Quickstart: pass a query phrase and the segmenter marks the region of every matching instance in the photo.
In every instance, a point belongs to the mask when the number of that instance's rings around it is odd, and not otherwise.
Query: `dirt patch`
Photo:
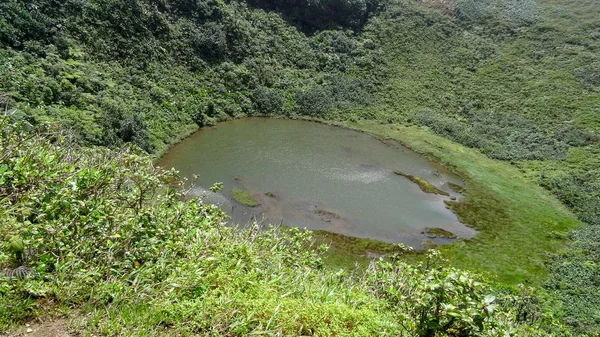
[[[23,336],[32,337],[75,337],[79,335],[74,334],[70,333],[66,325],[66,319],[58,319],[52,321],[37,323],[26,324],[26,325],[14,330],[14,331],[4,334],[4,336],[17,337]]]

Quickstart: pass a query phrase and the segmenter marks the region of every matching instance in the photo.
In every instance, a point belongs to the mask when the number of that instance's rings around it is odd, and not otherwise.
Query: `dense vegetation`
[[[600,304],[598,300],[600,220],[599,117],[600,90],[595,79],[599,74],[597,64],[599,55],[598,24],[600,5],[593,1],[570,2],[547,0],[538,2],[535,22],[517,25],[503,20],[504,16],[498,6],[487,7],[491,12],[477,20],[451,21],[438,16],[432,23],[431,15],[410,20],[406,13],[395,14],[398,18],[394,26],[383,15],[372,22],[383,27],[374,31],[378,36],[388,63],[378,78],[388,78],[382,82],[376,110],[367,110],[377,120],[397,121],[426,125],[434,132],[481,151],[491,157],[509,161],[534,181],[551,191],[588,225],[568,237],[574,242],[569,251],[561,251],[547,265],[551,273],[545,289],[561,300],[560,309],[565,320],[586,336],[600,333]],[[402,39],[391,39],[381,32],[403,32]],[[416,21],[420,21],[422,30],[409,28]]]
[[[233,118],[255,115],[305,116],[352,123],[367,120],[404,127],[408,135],[429,135],[420,127],[477,150],[491,158],[510,162],[528,179],[549,190],[575,213],[585,225],[569,235],[562,230],[573,224],[545,221],[556,215],[536,216],[546,211],[545,204],[530,210],[516,204],[528,196],[511,182],[482,183],[475,178],[510,179],[518,174],[510,170],[498,175],[474,170],[466,160],[480,157],[456,157],[432,148],[432,143],[449,150],[459,149],[436,139],[422,150],[466,171],[474,186],[468,201],[453,208],[466,222],[487,230],[495,244],[498,252],[521,251],[510,245],[523,244],[517,237],[531,239],[548,228],[555,228],[532,245],[531,268],[501,280],[508,285],[526,275],[544,291],[538,301],[554,301],[552,311],[580,335],[600,334],[600,249],[600,111],[600,4],[593,0],[552,0],[372,1],[348,0],[235,2],[175,0],[29,1],[10,0],[0,3],[0,103],[12,122],[24,122],[31,130],[49,121],[70,130],[74,143],[60,151],[90,151],[91,159],[107,150],[78,148],[77,144],[119,147],[131,142],[150,154],[160,154],[171,144],[202,126]],[[38,295],[41,291],[4,281],[2,295],[19,302],[24,311],[4,319],[29,317],[35,297],[56,299],[62,303],[108,303],[107,294],[137,294],[127,267],[112,268],[120,275],[111,286],[110,266],[126,262],[102,260],[102,249],[113,252],[109,246],[98,245],[98,262],[87,261],[85,247],[70,247],[82,233],[51,243],[31,244],[47,225],[72,212],[77,203],[32,222],[32,227],[14,227],[32,214],[16,214],[27,209],[39,216],[46,196],[50,201],[63,191],[51,174],[34,185],[43,193],[24,206],[19,193],[3,179],[3,219],[8,232],[22,236],[28,246],[40,250],[33,261],[41,274],[70,278],[84,271],[45,270],[57,262],[46,258],[63,256],[73,249],[74,258],[60,263],[83,263],[98,287],[99,299],[81,297],[84,276],[70,280],[73,294]],[[171,238],[155,238],[157,247],[165,247],[165,255],[129,260],[147,267],[151,276],[179,253],[167,243],[178,235]],[[488,257],[476,243],[463,253],[450,253],[461,267]],[[163,308],[171,302],[155,297],[156,307],[131,306],[130,317],[139,309],[143,312],[191,314],[191,310]],[[125,205],[117,205],[132,234],[147,225]],[[42,178],[46,169],[59,176],[67,163],[50,162],[24,173]],[[117,321],[97,314],[95,331],[127,333],[128,326],[98,325]],[[165,280],[178,277],[170,268],[162,279],[144,291],[169,285]],[[243,302],[227,316],[253,312],[251,302]],[[489,270],[506,275],[511,261],[500,261]],[[40,278],[24,284],[58,292]],[[540,248],[561,248],[566,240],[572,243],[568,250],[543,253]],[[4,236],[3,264],[9,263],[8,249],[11,238]],[[190,317],[156,319],[154,327]],[[270,320],[255,319],[256,325],[268,331]],[[121,234],[109,225],[100,237]],[[15,154],[4,148],[3,166]],[[527,234],[501,232],[498,224]],[[246,234],[227,233],[234,244]],[[181,268],[200,268],[184,258]],[[103,279],[95,273],[103,268],[110,271]],[[184,204],[201,212],[219,211]],[[146,173],[161,181],[163,173]],[[416,140],[403,139],[410,145],[421,146]],[[4,146],[11,141],[5,127]],[[269,314],[285,312],[270,306]],[[119,161],[112,171],[129,164]],[[295,263],[308,268],[312,261]],[[505,212],[497,211],[501,205],[511,208]],[[175,212],[166,206],[157,212]],[[273,275],[297,272],[286,269]],[[487,270],[478,264],[472,269]]]
[[[509,333],[525,336],[538,336],[536,319],[526,317],[531,311],[528,298],[497,294],[470,273],[446,267],[435,251],[429,252],[426,263],[409,265],[397,259],[375,262],[362,274],[323,269],[320,255],[325,247],[313,247],[310,233],[292,229],[261,229],[255,226],[241,229],[223,226],[225,214],[215,206],[203,205],[200,199],[184,200],[183,183],[174,172],[157,170],[149,158],[124,150],[116,152],[102,148],[80,148],[61,132],[52,129],[42,134],[19,131],[2,119],[0,145],[2,190],[2,240],[7,243],[0,253],[0,265],[7,267],[0,282],[0,329],[40,314],[43,310],[81,308],[89,313],[74,322],[79,329],[95,334],[137,336],[161,335],[246,336],[250,334],[338,336],[408,335],[421,336],[450,335],[500,336]]]
[[[112,146],[130,142],[150,152],[161,152],[168,145],[201,126],[232,118],[258,114],[325,113],[332,108],[344,109],[369,102],[368,93],[356,79],[340,73],[356,64],[352,57],[362,53],[363,45],[354,40],[350,31],[326,31],[309,38],[285,22],[279,15],[249,8],[245,3],[233,3],[185,1],[159,4],[145,1],[110,1],[101,3],[68,1],[60,5],[52,1],[42,1],[29,5],[17,0],[0,3],[3,16],[0,20],[0,41],[7,47],[1,50],[0,86],[6,102],[17,104],[18,110],[13,119],[22,119],[34,124],[46,121],[58,121],[77,132],[85,143]]]

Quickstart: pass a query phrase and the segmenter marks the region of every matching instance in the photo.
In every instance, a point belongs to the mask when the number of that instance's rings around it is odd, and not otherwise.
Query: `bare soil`
[[[18,328],[11,332],[4,334],[4,336],[17,337],[25,336],[30,337],[76,337],[77,335],[70,333],[66,325],[66,319],[57,319],[50,321],[46,322],[32,323],[26,325]]]

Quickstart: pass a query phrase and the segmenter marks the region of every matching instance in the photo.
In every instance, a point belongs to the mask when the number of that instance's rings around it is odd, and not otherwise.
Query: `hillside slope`
[[[26,132],[2,119],[0,146],[2,187],[0,191],[2,240],[7,243],[0,251],[0,330],[44,314],[61,313],[74,314],[72,328],[79,332],[97,335],[146,336],[162,335],[243,336],[258,334],[297,336],[372,336],[376,335],[457,336],[467,335],[492,336],[513,333],[523,336],[543,336],[535,320],[519,318],[526,312],[527,298],[498,294],[497,300],[492,290],[472,274],[447,267],[435,251],[429,252],[426,263],[409,265],[395,258],[373,262],[365,272],[333,271],[322,267],[321,254],[326,247],[314,247],[310,232],[293,229],[259,228],[256,224],[243,229],[224,226],[225,214],[215,206],[202,204],[201,199],[185,200],[182,183],[173,171],[163,171],[154,167],[150,159],[125,150],[116,152],[101,148],[81,148],[69,141],[69,137],[53,129],[40,135]]]
[[[492,158],[509,161],[531,180],[551,191],[588,225],[569,236],[573,243],[570,250],[560,252],[545,266],[551,271],[547,289],[563,301],[560,311],[577,330],[592,335],[600,332],[598,292],[600,226],[600,151],[599,142],[600,120],[599,44],[600,4],[594,1],[547,1],[521,1],[522,9],[512,11],[532,20],[507,22],[506,15],[498,3],[491,1],[477,2],[497,5],[488,7],[471,7],[472,13],[479,15],[460,19],[460,11],[454,10],[453,15],[411,14],[403,9],[385,12],[373,19],[365,32],[384,50],[385,64],[375,76],[380,81],[377,104],[360,115],[380,120],[428,126],[434,132],[467,146],[478,149]],[[463,1],[462,6],[473,5],[475,1]]]
[[[307,116],[336,121],[364,122],[421,127],[496,159],[509,162],[531,181],[551,191],[587,225],[571,235],[551,230],[543,242],[572,242],[570,250],[537,254],[531,262],[549,297],[559,302],[550,310],[582,334],[600,334],[600,303],[597,290],[600,271],[600,147],[600,79],[599,28],[600,4],[596,1],[539,0],[387,1],[289,1],[284,4],[269,1],[237,2],[172,0],[21,1],[9,0],[0,5],[0,102],[12,122],[24,122],[33,130],[46,123],[60,123],[79,144],[118,147],[131,143],[156,156],[178,140],[203,126],[229,119],[255,115]],[[511,217],[518,224],[529,215],[517,212]],[[344,13],[333,21],[333,13]],[[510,198],[513,191],[502,190]]]

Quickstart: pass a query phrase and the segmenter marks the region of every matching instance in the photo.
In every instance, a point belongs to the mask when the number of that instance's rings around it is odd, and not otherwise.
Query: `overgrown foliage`
[[[535,124],[519,116],[510,116],[485,112],[474,112],[466,122],[446,115],[432,113],[428,110],[421,110],[416,113],[414,118],[420,123],[428,126],[434,131],[467,146],[479,149],[490,157],[503,160],[525,160],[564,159],[569,146],[568,141],[577,145],[587,145],[593,140],[595,136],[572,126],[568,126],[554,134],[554,137],[549,137],[539,130]],[[572,136],[570,140],[568,136]]]
[[[309,33],[318,30],[342,28],[350,28],[358,31],[366,23],[368,18],[378,9],[379,4],[379,0],[320,0],[316,1],[296,0],[277,1],[271,0],[252,0],[248,2],[258,7],[282,13],[287,20],[301,29]]]
[[[0,52],[0,93],[11,93],[11,107],[16,109],[13,119],[36,124],[48,121],[57,121],[76,132],[85,144],[117,146],[130,142],[151,153],[161,153],[169,145],[202,126],[225,120],[252,115],[326,114],[334,111],[351,110],[369,103],[371,94],[361,81],[347,72],[356,65],[354,59],[361,55],[365,64],[373,61],[361,42],[354,40],[352,32],[326,31],[312,39],[287,24],[279,14],[251,8],[241,2],[223,3],[208,1],[168,1],[158,4],[143,0],[128,1],[114,0],[102,3],[71,1],[60,3],[42,0],[31,4],[12,0],[1,5],[0,11],[10,14],[0,19],[0,42],[4,47]]]
[[[0,277],[0,329],[42,314],[49,302],[66,310],[77,308],[87,313],[75,322],[76,329],[94,334],[117,335],[216,335],[243,336],[257,333],[332,336],[356,335],[367,336],[386,334],[428,336],[462,335],[495,336],[505,333],[517,333],[522,336],[541,336],[537,328],[517,321],[515,313],[508,307],[498,306],[491,291],[469,273],[443,267],[432,261],[414,267],[396,260],[375,262],[364,274],[323,269],[320,254],[326,247],[312,247],[310,233],[297,230],[260,229],[254,225],[244,229],[223,226],[225,214],[215,206],[205,205],[198,199],[184,200],[183,184],[173,171],[161,171],[153,166],[150,158],[127,151],[114,152],[106,149],[76,146],[64,133],[50,129],[42,134],[25,132],[2,119],[0,146],[2,188],[0,266],[9,269],[26,268],[36,271],[16,277],[5,274]],[[29,251],[27,260],[15,254]],[[432,260],[438,253],[430,252]]]
[[[558,196],[560,200],[576,211],[578,217],[590,225],[573,233],[569,237],[573,242],[571,249],[562,252],[553,258],[548,266],[552,273],[547,285],[548,290],[563,301],[563,309],[566,322],[575,327],[578,332],[591,335],[600,333],[600,304],[597,296],[600,277],[598,266],[600,259],[599,243],[600,237],[600,179],[598,147],[587,146],[581,148],[573,149],[569,152],[565,163],[557,162],[530,162],[521,164],[523,170],[533,175],[535,179]]]
[[[406,0],[366,1],[358,0],[217,2],[177,0],[33,1],[4,0],[0,5],[0,100],[3,113],[32,127],[55,121],[71,131],[77,143],[118,147],[131,143],[149,153],[160,154],[174,142],[202,126],[251,115],[302,115],[342,121],[372,120],[386,124],[420,125],[462,144],[477,149],[495,159],[510,161],[531,179],[551,191],[589,225],[570,235],[550,231],[551,241],[575,243],[537,270],[550,270],[548,292],[563,302],[558,313],[582,335],[598,334],[600,305],[596,298],[599,271],[597,254],[599,201],[598,169],[599,143],[600,70],[598,20],[600,9],[599,1],[531,0],[426,0],[417,2]],[[494,225],[493,216],[477,220],[488,228]],[[529,212],[516,215],[533,222]],[[479,208],[491,203],[473,203]]]

